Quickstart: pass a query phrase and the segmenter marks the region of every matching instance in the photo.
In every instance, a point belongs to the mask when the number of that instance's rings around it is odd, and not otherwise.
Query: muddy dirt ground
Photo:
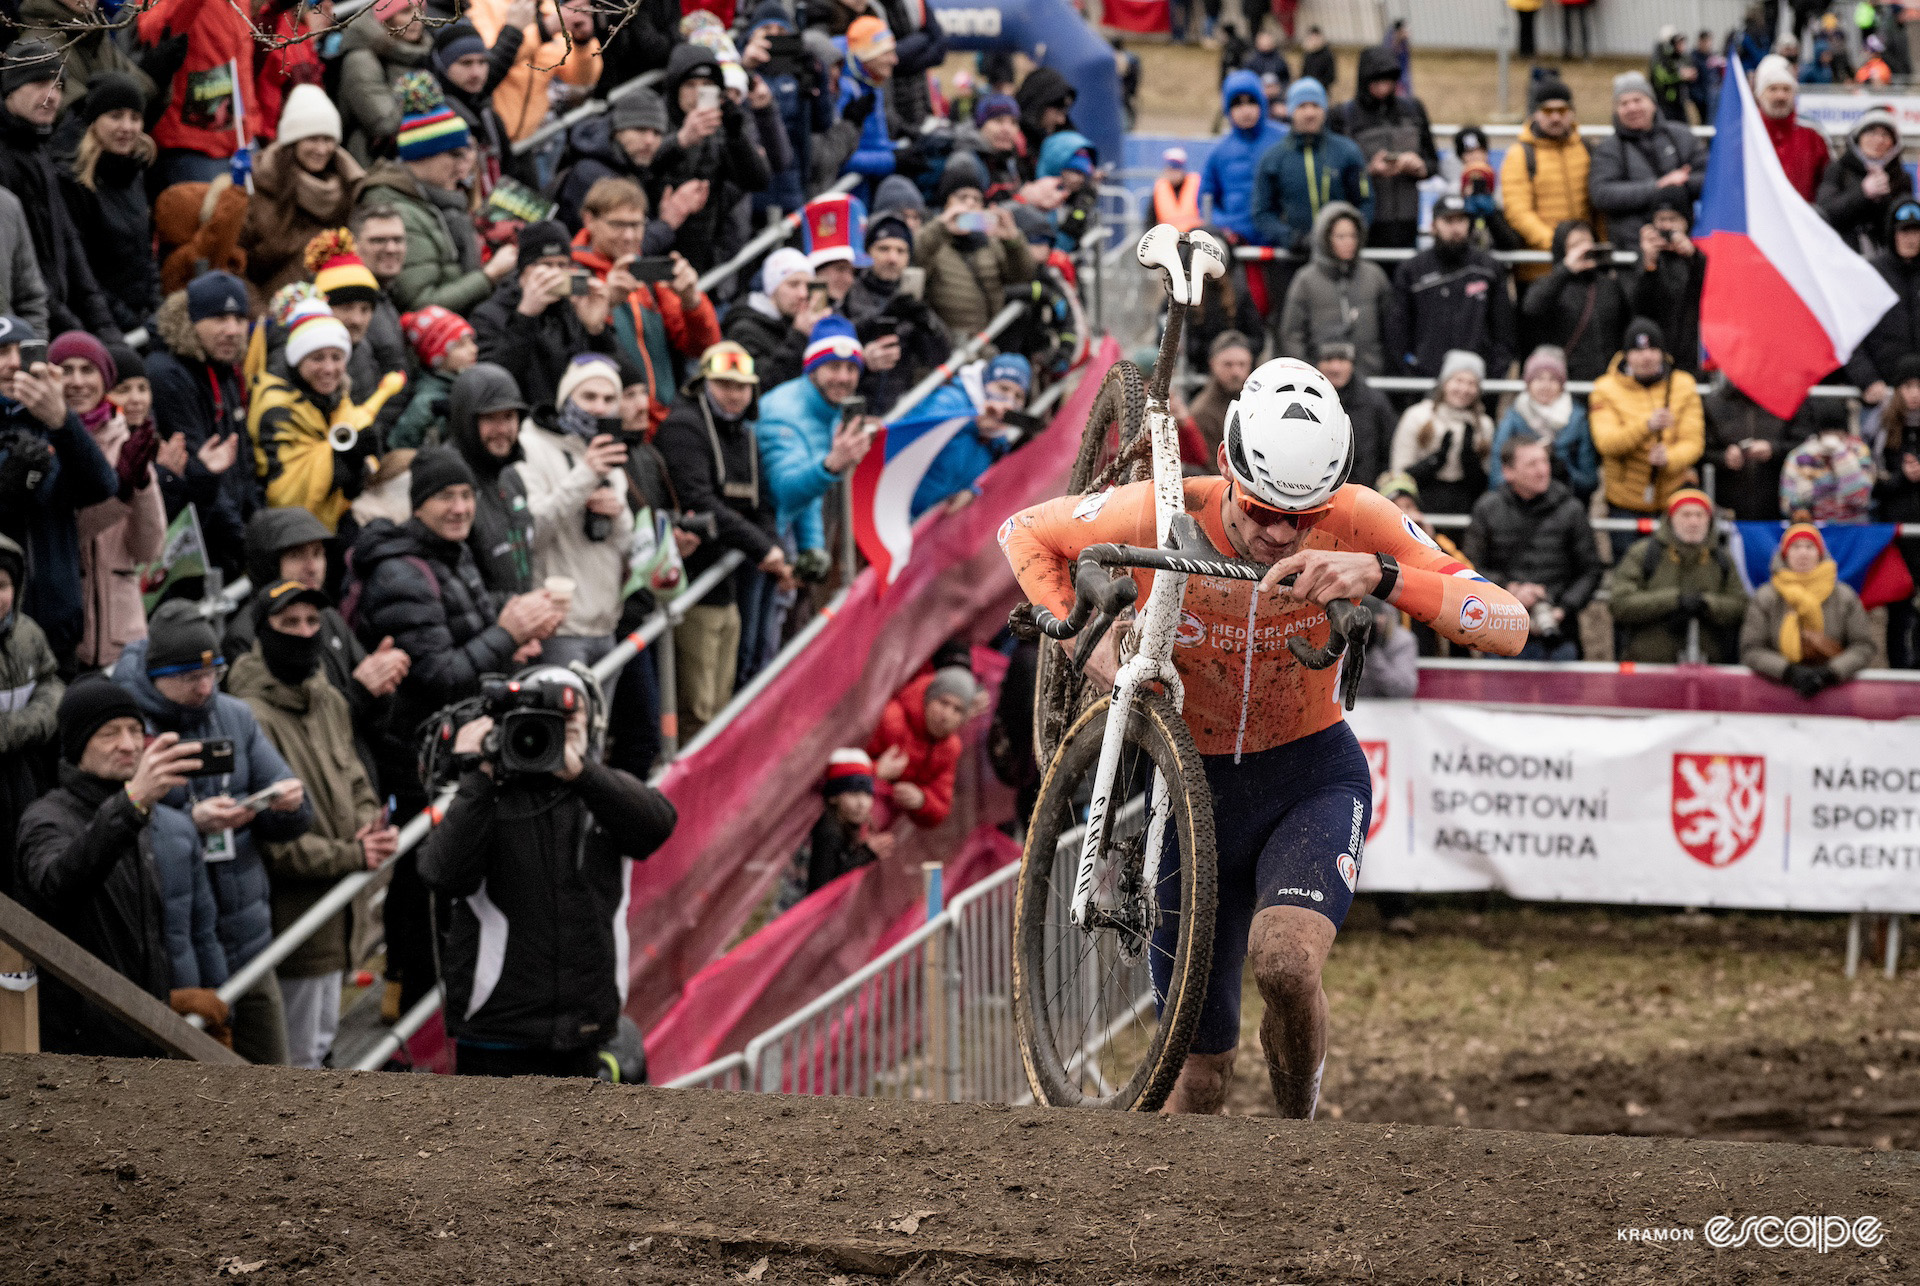
[[[1920,1156],[1904,1152],[1245,1119],[1181,1120],[1058,1111],[727,1095],[535,1080],[507,1082],[16,1056],[0,1058],[0,1280],[15,1282],[329,1281],[422,1282],[857,1283],[886,1280],[968,1286],[1327,1282],[1902,1282],[1920,1272]],[[1701,1232],[1713,1215],[1876,1215],[1888,1230],[1876,1246],[1828,1250],[1712,1249]],[[1641,1243],[1619,1240],[1620,1228],[1692,1229],[1695,1241]]]
[[[1421,903],[1393,930],[1363,898],[1337,941],[1326,972],[1331,1036],[1322,1114],[1344,1121],[1444,1124],[1582,1134],[1651,1135],[1909,1149],[1920,1147],[1920,973],[1910,968],[1891,981],[1880,976],[1877,954],[1853,981],[1841,973],[1847,919],[1538,907]],[[1255,1035],[1258,995],[1249,987],[1243,1011],[1243,1046],[1231,1103],[1235,1113],[1264,1114],[1272,1109]]]

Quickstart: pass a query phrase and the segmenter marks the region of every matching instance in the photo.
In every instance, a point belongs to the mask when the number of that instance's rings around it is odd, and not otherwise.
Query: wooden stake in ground
[[[39,1053],[38,996],[37,984],[26,980],[33,963],[11,947],[0,942],[0,1053]]]

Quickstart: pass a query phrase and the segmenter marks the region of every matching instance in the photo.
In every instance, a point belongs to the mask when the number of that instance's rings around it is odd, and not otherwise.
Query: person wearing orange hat
[[[1856,592],[1840,579],[1818,528],[1805,522],[1789,526],[1773,559],[1770,581],[1756,591],[1747,610],[1740,638],[1741,661],[1757,673],[1794,689],[1808,699],[1824,689],[1852,678],[1872,661],[1875,647],[1867,614]]]
[[[897,170],[903,155],[890,134],[886,110],[887,86],[899,61],[894,37],[884,21],[869,15],[854,20],[846,30],[847,54],[841,76],[835,123],[820,142],[822,158],[816,166],[831,165],[830,173],[864,175],[868,185],[860,194],[871,206],[874,185]]]
[[[1615,660],[1669,664],[1691,658],[1690,638],[1697,638],[1698,654],[1691,659],[1717,664],[1733,662],[1736,655],[1736,633],[1747,611],[1748,596],[1744,583],[1722,544],[1722,531],[1710,497],[1696,488],[1681,488],[1670,497],[1656,532],[1629,547],[1609,574],[1609,606],[1616,630]]]

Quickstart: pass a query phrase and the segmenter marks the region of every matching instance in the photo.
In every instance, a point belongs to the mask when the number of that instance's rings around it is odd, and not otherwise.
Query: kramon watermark
[[[1725,1215],[1710,1218],[1700,1231],[1700,1239],[1715,1248],[1735,1249],[1752,1246],[1764,1249],[1810,1249],[1822,1254],[1852,1245],[1865,1249],[1880,1245],[1887,1233],[1879,1218],[1870,1215],[1852,1219],[1836,1215],[1749,1216],[1738,1221]],[[1676,1226],[1670,1227],[1624,1227],[1616,1229],[1617,1242],[1695,1242],[1695,1228]]]

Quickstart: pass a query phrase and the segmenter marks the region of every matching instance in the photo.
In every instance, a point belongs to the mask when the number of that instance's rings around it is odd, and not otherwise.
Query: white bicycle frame
[[[1134,625],[1135,653],[1117,671],[1085,828],[1070,915],[1071,923],[1084,930],[1089,927],[1100,855],[1106,851],[1110,835],[1111,795],[1133,702],[1144,684],[1157,681],[1164,685],[1176,713],[1183,708],[1184,688],[1172,659],[1187,575],[1160,569]],[[1138,252],[1142,265],[1165,270],[1164,284],[1173,306],[1199,308],[1207,279],[1224,274],[1226,257],[1216,242],[1204,232],[1191,232],[1185,239],[1193,248],[1191,281],[1182,270],[1177,253],[1180,235],[1171,225],[1160,224],[1142,237]],[[1150,392],[1146,413],[1154,483],[1156,545],[1169,549],[1172,523],[1183,511],[1183,479],[1176,426],[1165,395]],[[1143,885],[1150,908],[1155,898],[1165,827],[1173,804],[1165,783],[1156,772],[1150,790]]]

